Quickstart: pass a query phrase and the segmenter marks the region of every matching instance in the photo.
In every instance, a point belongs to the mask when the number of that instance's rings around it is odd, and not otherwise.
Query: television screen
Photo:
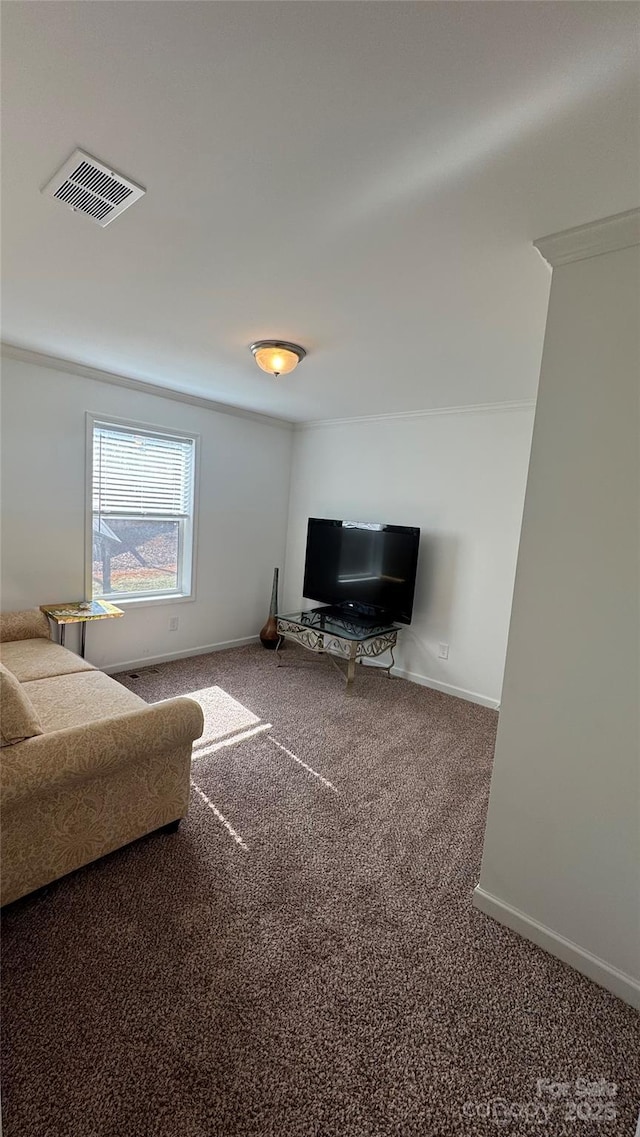
[[[385,524],[309,518],[303,595],[309,599],[321,601],[346,613],[383,618],[409,624],[411,620],[420,532],[419,528]]]

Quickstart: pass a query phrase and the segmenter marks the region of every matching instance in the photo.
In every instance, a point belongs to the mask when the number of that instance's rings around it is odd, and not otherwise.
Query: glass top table
[[[355,617],[337,615],[333,612],[320,609],[276,615],[279,638],[276,650],[277,662],[281,662],[279,651],[283,640],[290,640],[317,654],[325,654],[339,669],[346,681],[347,688],[351,689],[355,676],[355,664],[365,658],[374,658],[386,652],[390,653],[390,664],[379,669],[386,671],[389,678],[394,662],[394,654],[399,628],[391,623],[372,624],[359,622]],[[346,662],[346,674],[338,664],[339,660]]]

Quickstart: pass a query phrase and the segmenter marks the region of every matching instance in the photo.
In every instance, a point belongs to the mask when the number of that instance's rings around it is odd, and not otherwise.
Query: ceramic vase
[[[268,619],[260,632],[260,639],[263,646],[268,649],[275,649],[278,643],[279,638],[277,630],[277,623],[276,618],[278,606],[278,585],[279,569],[276,567],[274,571],[271,600]]]

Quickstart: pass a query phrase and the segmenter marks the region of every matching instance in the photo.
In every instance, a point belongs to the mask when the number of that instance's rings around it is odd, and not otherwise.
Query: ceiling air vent
[[[81,212],[102,227],[106,226],[143,195],[147,191],[111,169],[100,161],[77,149],[42,190],[43,193],[56,199],[75,212]]]

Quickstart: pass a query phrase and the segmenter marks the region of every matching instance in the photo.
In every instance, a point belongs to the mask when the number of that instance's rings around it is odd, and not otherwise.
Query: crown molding
[[[403,412],[392,412],[380,414],[347,418],[339,418],[293,423],[293,429],[297,432],[340,426],[386,422],[398,422],[437,416],[449,415],[484,414],[535,410],[536,400],[524,400],[522,401],[507,401],[495,403],[466,405],[426,409]]]
[[[76,375],[92,380],[129,389],[137,392],[194,406],[205,410],[245,419],[276,427],[291,429],[294,425],[291,421],[270,416],[181,391],[174,388],[166,387],[132,377],[106,371],[75,361],[23,348],[3,341],[0,346],[2,356],[26,363]]]
[[[403,412],[391,412],[374,415],[295,422],[244,409],[148,382],[131,377],[98,369],[82,363],[20,347],[3,341],[0,346],[2,356],[26,363],[76,375],[96,381],[122,387],[159,398],[164,398],[194,406],[207,410],[295,431],[302,431],[337,426],[393,421],[402,421],[442,415],[500,413],[518,411],[529,411],[535,409],[535,400],[515,401],[434,408]]]
[[[634,209],[547,236],[533,242],[543,258],[553,267],[601,255],[640,244],[640,209]]]

